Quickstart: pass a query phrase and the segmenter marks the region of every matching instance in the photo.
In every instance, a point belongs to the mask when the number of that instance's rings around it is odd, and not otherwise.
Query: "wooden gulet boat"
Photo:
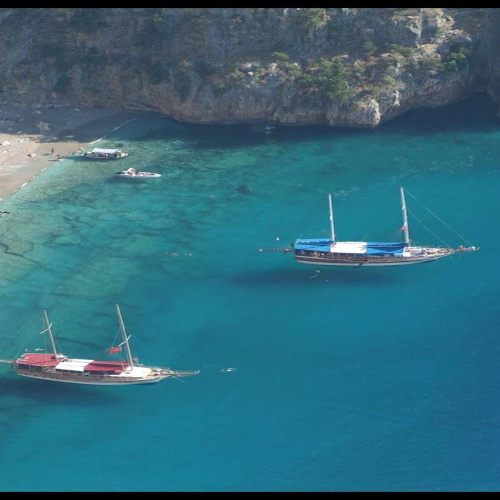
[[[179,371],[166,368],[147,366],[139,363],[132,356],[129,340],[130,336],[127,332],[119,306],[115,306],[123,341],[116,347],[112,347],[108,352],[113,353],[121,351],[123,346],[127,357],[127,361],[101,361],[85,359],[70,358],[58,352],[47,311],[43,311],[45,328],[41,333],[48,333],[52,350],[52,353],[26,352],[14,361],[0,360],[12,364],[18,375],[33,378],[58,382],[95,385],[116,385],[149,384],[158,382],[166,378],[176,378],[200,374],[199,371]]]
[[[461,245],[457,248],[413,245],[410,238],[408,218],[404,188],[400,187],[400,192],[403,223],[401,230],[404,235],[404,242],[375,242],[353,241],[337,241],[335,232],[332,197],[328,194],[330,215],[330,238],[302,239],[297,239],[292,247],[296,261],[303,263],[318,265],[359,267],[360,266],[389,266],[415,264],[437,260],[454,254],[458,252],[470,252],[479,250],[479,247]]]

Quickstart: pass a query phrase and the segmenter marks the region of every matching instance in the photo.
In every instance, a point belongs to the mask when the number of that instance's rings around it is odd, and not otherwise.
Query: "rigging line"
[[[40,319],[40,315],[38,313],[32,317],[22,326],[18,329],[16,333],[18,333],[25,329],[27,326],[33,323],[34,324],[36,319],[37,321]]]
[[[407,209],[408,211],[417,222],[432,235],[439,241],[447,247],[451,249],[452,247],[446,242],[438,236],[420,221],[409,209]]]
[[[181,379],[180,377],[173,375],[172,378],[174,378],[174,379],[187,385],[192,385],[187,382]]]
[[[16,330],[13,337],[7,337],[1,342],[0,343],[0,347],[2,347],[2,351],[7,345],[12,345],[14,340],[19,337],[22,332],[29,326],[27,325],[34,325],[36,321],[40,320],[40,315],[37,313],[27,320],[27,322],[25,323]]]
[[[121,332],[119,326],[116,331],[111,345],[114,346],[116,343],[118,338],[121,337]]]
[[[405,188],[405,192],[407,193],[415,200],[425,209],[430,213],[444,225],[453,232],[460,238],[470,246],[473,246],[471,242],[461,235],[454,229],[448,224],[444,221],[431,210],[427,207],[411,193]]]
[[[115,333],[115,335],[111,344],[110,347],[106,347],[99,349],[95,351],[96,353],[94,357],[97,358],[101,356],[102,355],[109,353],[109,349],[114,346],[116,345],[117,339],[120,335],[119,326],[117,330]]]

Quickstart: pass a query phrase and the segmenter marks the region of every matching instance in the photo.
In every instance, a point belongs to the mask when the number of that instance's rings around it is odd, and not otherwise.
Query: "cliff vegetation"
[[[53,103],[149,110],[183,121],[197,123],[232,123],[323,124],[338,126],[372,127],[411,108],[440,106],[485,90],[499,102],[498,69],[500,12],[492,8],[147,8],[0,8],[0,98],[3,102],[28,104]]]

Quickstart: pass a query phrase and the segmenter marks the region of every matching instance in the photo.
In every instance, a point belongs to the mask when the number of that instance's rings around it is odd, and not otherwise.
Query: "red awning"
[[[104,372],[114,374],[119,373],[129,366],[129,364],[125,362],[121,361],[115,361],[117,362],[109,361],[93,361],[87,365],[84,370],[86,372]]]
[[[16,360],[17,364],[29,365],[42,366],[55,366],[66,358],[56,358],[54,354],[38,353],[24,353],[21,357]]]

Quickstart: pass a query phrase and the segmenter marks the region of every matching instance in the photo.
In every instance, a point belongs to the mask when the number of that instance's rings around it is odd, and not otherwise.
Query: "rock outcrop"
[[[0,12],[0,98],[3,102],[29,104],[54,103],[104,107],[109,106],[154,111],[181,121],[197,123],[268,123],[288,125],[323,124],[334,126],[373,127],[412,108],[441,106],[486,89],[495,101],[500,102],[500,50],[500,14],[497,9],[405,8],[196,8],[174,9],[109,8],[104,9],[48,8],[19,9],[3,8]]]

